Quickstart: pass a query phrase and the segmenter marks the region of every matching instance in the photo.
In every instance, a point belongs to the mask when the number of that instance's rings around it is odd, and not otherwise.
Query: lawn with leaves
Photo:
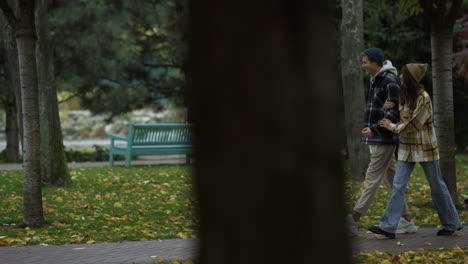
[[[186,165],[161,165],[126,168],[121,167],[85,168],[70,170],[74,184],[68,188],[44,188],[43,197],[46,220],[53,226],[36,229],[10,229],[10,224],[20,222],[22,215],[22,171],[0,171],[0,225],[0,246],[14,246],[48,244],[92,243],[131,240],[141,240],[195,237],[198,224],[196,213],[198,205],[193,193],[191,173],[191,167]],[[397,254],[378,252],[353,254],[356,263],[465,263],[460,261],[468,258],[467,247],[450,249],[428,250]],[[408,184],[408,200],[411,212],[417,225],[423,227],[433,227],[439,225],[438,217],[431,205],[430,189],[421,169],[418,165]],[[389,197],[382,184],[367,215],[362,218],[362,230],[370,225],[377,223],[385,208]],[[468,176],[468,155],[457,156],[458,191],[461,202],[467,192]],[[346,181],[347,205],[350,211],[359,196],[362,188],[362,182]],[[189,261],[178,262],[161,260],[153,263],[186,264],[193,262]],[[466,222],[467,211],[460,211],[461,220]]]
[[[196,214],[197,203],[192,190],[191,166],[186,165],[161,165],[157,166],[134,167],[128,168],[119,167],[89,168],[74,169],[70,171],[73,182],[72,186],[68,188],[43,188],[43,201],[46,221],[53,225],[49,227],[34,229],[10,229],[9,225],[20,222],[22,215],[22,171],[0,171],[0,223],[2,227],[0,231],[0,245],[8,246],[50,244],[90,243],[130,240],[144,240],[194,237],[198,226]]]
[[[430,250],[428,249],[420,251],[411,251],[400,253],[387,253],[379,252],[354,254],[353,257],[354,263],[379,264],[391,264],[396,263],[403,264],[407,263],[416,264],[462,264],[468,262],[468,248],[458,248],[448,249]]]
[[[432,205],[432,199],[429,185],[419,164],[417,164],[407,186],[407,193],[406,197],[410,212],[417,226],[422,227],[433,227],[440,226],[440,222],[437,214]],[[367,215],[361,217],[361,223],[360,230],[365,230],[371,225],[377,225],[384,211],[389,200],[389,195],[382,182],[370,208]],[[457,188],[460,204],[461,205],[468,192],[468,155],[457,155]],[[350,180],[346,182],[347,206],[349,212],[351,212],[354,205],[361,193],[364,182]],[[468,210],[459,210],[461,221],[466,224],[468,214]]]

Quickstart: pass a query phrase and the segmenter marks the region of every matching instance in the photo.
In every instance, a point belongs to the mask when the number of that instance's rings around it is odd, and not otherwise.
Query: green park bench
[[[130,167],[132,157],[146,155],[177,155],[186,154],[186,163],[190,163],[190,159],[189,155],[192,153],[191,130],[191,124],[164,124],[150,125],[130,124],[128,136],[126,137],[116,135],[108,133],[105,134],[110,138],[109,161],[110,166],[113,166],[114,162],[114,155],[125,155],[125,166]],[[126,142],[126,144],[118,145],[114,143],[117,141],[121,141]]]

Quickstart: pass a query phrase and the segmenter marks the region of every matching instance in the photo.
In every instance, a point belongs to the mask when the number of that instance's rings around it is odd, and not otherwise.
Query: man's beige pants
[[[371,156],[369,165],[366,173],[363,190],[360,197],[355,205],[354,210],[362,215],[366,214],[378,189],[381,182],[383,180],[390,195],[395,173],[395,153],[396,145],[369,145],[370,152]],[[402,215],[408,214],[408,207],[406,201],[405,202]]]

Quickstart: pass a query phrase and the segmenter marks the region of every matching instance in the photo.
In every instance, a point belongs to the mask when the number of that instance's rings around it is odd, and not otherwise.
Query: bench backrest
[[[147,125],[143,125],[131,124],[129,130],[129,136],[132,140],[132,145],[172,145],[191,144],[192,137],[191,134],[191,124],[169,124]]]

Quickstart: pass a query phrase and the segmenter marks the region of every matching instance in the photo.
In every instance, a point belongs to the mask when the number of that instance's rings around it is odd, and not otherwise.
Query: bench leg
[[[109,155],[109,165],[111,168],[114,164],[114,156],[112,152],[110,150]]]
[[[132,156],[130,155],[126,155],[125,158],[125,167],[129,168],[131,165],[131,160]]]
[[[186,157],[186,163],[189,164],[190,164],[191,155],[187,154]]]

